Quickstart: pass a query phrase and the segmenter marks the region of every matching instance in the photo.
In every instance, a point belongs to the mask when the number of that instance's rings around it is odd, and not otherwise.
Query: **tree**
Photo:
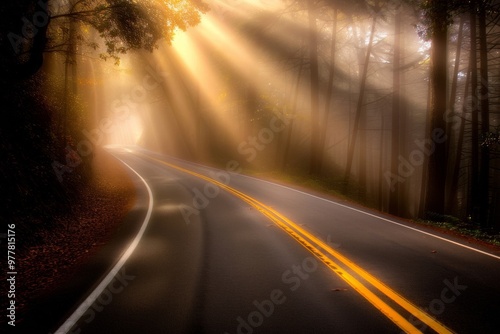
[[[320,144],[319,107],[319,87],[318,42],[318,36],[316,20],[317,20],[317,9],[314,0],[308,0],[307,5],[309,32],[309,47],[310,69],[310,83],[311,117],[311,141],[310,174],[318,174],[321,165],[320,161],[321,157]]]
[[[356,145],[356,141],[358,136],[359,125],[361,120],[361,114],[363,111],[363,106],[365,97],[366,89],[366,83],[368,74],[368,70],[369,62],[372,50],[377,20],[377,16],[374,16],[372,20],[370,36],[366,51],[366,54],[361,75],[360,90],[357,103],[355,114],[355,118],[350,142],[348,152],[347,162],[344,177],[347,184],[350,177],[352,164]]]
[[[0,181],[3,190],[9,194],[7,217],[2,216],[2,220],[14,222],[24,236],[23,243],[34,237],[36,230],[54,223],[53,216],[69,208],[69,204],[88,179],[75,172],[70,173],[70,179],[60,183],[52,167],[54,162],[68,157],[61,136],[54,131],[54,120],[65,112],[43,90],[49,86],[46,71],[40,71],[44,63],[44,57],[48,52],[66,55],[67,65],[74,61],[72,54],[81,50],[76,47],[76,43],[97,49],[103,59],[111,58],[116,60],[127,51],[139,49],[153,50],[164,37],[169,42],[177,29],[184,29],[197,23],[207,6],[198,0],[162,1],[145,0],[141,1],[115,0],[75,0],[70,2],[51,0],[3,1],[0,7],[1,20],[0,25],[0,98],[2,105],[0,133],[0,146],[3,156],[0,163],[0,168],[3,172]],[[94,34],[100,36],[101,40],[92,39]],[[61,2],[68,5],[57,7]],[[82,113],[81,118],[90,117]],[[67,101],[73,105],[76,101]]]
[[[324,112],[321,127],[320,135],[319,162],[318,171],[322,172],[321,171],[323,163],[325,151],[325,144],[327,136],[328,122],[331,104],[332,104],[333,92],[333,85],[335,77],[336,63],[336,57],[337,31],[338,13],[338,9],[334,7],[333,11],[332,28],[332,34],[330,48],[330,60],[328,68],[328,81],[326,90],[325,95],[325,99]]]
[[[489,91],[488,84],[489,80],[488,69],[488,54],[486,18],[486,6],[483,0],[479,4],[478,14],[480,54],[480,72],[481,84],[480,88],[481,123],[481,134],[483,138],[486,138],[490,130],[489,113],[489,108],[490,104],[489,99]],[[489,145],[481,145],[480,152],[481,154],[479,176],[479,189],[478,200],[480,204],[479,222],[484,226],[488,225],[489,213],[489,193],[490,159],[490,152]]]
[[[450,165],[449,163],[450,176],[449,195],[447,199],[446,211],[450,213],[455,211],[456,208],[459,174],[461,162],[464,137],[465,122],[462,120],[456,132],[454,128],[457,127],[456,122],[448,122],[447,132],[450,138],[447,142],[448,146],[447,150],[450,152]],[[462,15],[460,20],[455,57],[455,61],[450,92],[449,105],[449,109],[454,113],[455,107],[457,103],[458,86],[463,39],[463,34],[466,16]],[[468,89],[470,85],[470,64],[467,66],[465,90],[463,96],[465,100],[468,95]],[[455,147],[452,147],[453,137],[456,137],[456,143]],[[462,118],[463,118],[465,110],[464,106],[462,106]]]
[[[478,84],[477,51],[477,5],[476,0],[472,0],[470,3],[470,41],[471,45],[470,49],[471,81],[471,113],[472,111],[471,120],[471,162],[470,201],[469,199],[470,206],[468,210],[473,220],[477,222],[479,211],[479,204],[478,200],[479,188],[479,181],[478,177],[479,171],[479,142],[478,119],[479,110],[477,90]]]
[[[201,13],[208,10],[208,6],[199,0],[163,1],[145,0],[138,2],[126,0],[80,0],[69,6],[65,12],[53,14],[55,1],[31,0],[26,0],[11,4],[2,4],[2,11],[10,14],[1,16],[9,18],[2,25],[1,37],[4,63],[1,71],[11,79],[29,77],[38,71],[42,66],[44,52],[57,51],[68,42],[68,22],[78,22],[85,26],[94,28],[102,39],[104,48],[100,54],[103,59],[112,58],[116,60],[127,51],[142,49],[152,51],[161,39],[165,39],[170,43],[177,29],[184,30],[199,23]],[[86,40],[84,35],[78,32],[76,38],[95,49],[103,47],[96,40]],[[10,53],[8,49],[7,44],[11,45]],[[26,18],[32,18],[31,22]]]
[[[428,177],[427,181],[425,211],[439,214],[444,214],[445,204],[445,188],[447,176],[447,164],[448,154],[446,150],[446,129],[445,118],[447,103],[447,74],[448,60],[447,47],[448,41],[449,9],[447,0],[433,0],[429,2],[429,7],[427,13],[429,21],[429,33],[432,44],[431,57],[431,72],[430,76],[431,84],[430,129],[429,136],[433,142],[435,148],[434,153],[429,156],[428,167]]]
[[[393,71],[393,89],[392,112],[392,120],[391,141],[392,145],[391,152],[391,170],[393,175],[397,175],[399,163],[400,145],[400,117],[401,95],[401,80],[400,76],[401,52],[401,23],[402,17],[401,8],[396,8],[394,40]],[[393,190],[392,188],[389,200],[389,212],[396,215],[399,214],[399,205],[400,189],[398,182]]]

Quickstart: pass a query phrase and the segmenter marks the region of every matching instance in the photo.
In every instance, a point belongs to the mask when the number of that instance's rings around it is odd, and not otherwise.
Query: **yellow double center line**
[[[438,333],[453,333],[452,331],[421,309],[416,306],[350,260],[332,248],[323,241],[270,207],[251,197],[223,183],[209,177],[175,165],[144,155],[143,156],[175,169],[181,171],[212,183],[242,199],[267,217],[304,247],[327,266],[331,270],[350,285],[354,289],[404,331],[408,333],[423,333],[389,305],[370,290],[357,279],[337,264],[336,260],[342,263],[360,277],[377,289],[383,294],[415,317]]]

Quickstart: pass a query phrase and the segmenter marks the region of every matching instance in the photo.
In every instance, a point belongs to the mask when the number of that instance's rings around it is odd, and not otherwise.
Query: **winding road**
[[[58,300],[70,300],[60,307],[61,315],[53,325],[52,333],[315,333],[497,333],[500,326],[500,254],[443,234],[354,205],[240,174],[237,161],[229,162],[225,171],[158,155],[144,150],[123,148],[112,150],[113,154],[127,165],[137,186],[140,199],[124,225],[118,246],[110,246],[90,265],[85,279],[93,284],[76,283]]]

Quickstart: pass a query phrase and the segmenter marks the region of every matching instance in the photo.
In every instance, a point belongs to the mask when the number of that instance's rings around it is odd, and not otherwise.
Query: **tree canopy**
[[[0,10],[5,21],[1,23],[0,42],[2,46],[2,67],[3,77],[12,79],[29,77],[43,65],[43,52],[68,52],[68,46],[75,39],[83,45],[87,45],[99,51],[102,58],[112,58],[116,60],[127,51],[141,49],[152,51],[163,38],[169,43],[177,30],[184,30],[199,23],[201,14],[208,10],[208,6],[200,0],[68,0],[64,1],[46,0],[26,0],[13,3],[3,3]],[[95,39],[98,35],[102,40]]]

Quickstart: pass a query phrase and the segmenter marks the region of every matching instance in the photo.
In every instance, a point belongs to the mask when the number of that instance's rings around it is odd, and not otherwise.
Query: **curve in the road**
[[[69,332],[78,321],[92,305],[120,271],[126,262],[130,257],[139,243],[149,223],[153,209],[153,195],[150,187],[140,174],[122,160],[117,158],[134,173],[135,173],[144,184],[148,192],[149,200],[148,209],[140,229],[135,237],[118,261],[110,271],[91,293],[89,295],[68,318],[56,331],[54,334],[65,334]]]
[[[212,183],[240,198],[255,208],[267,217],[321,261],[332,271],[345,281],[387,317],[403,330],[408,333],[422,333],[418,329],[387,303],[385,302],[351,274],[342,268],[327,255],[328,254],[341,262],[345,265],[357,275],[374,287],[385,296],[430,327],[439,333],[453,333],[452,331],[421,309],[390,288],[385,284],[370,274],[338,252],[334,250],[324,242],[278,212],[255,199],[225,184],[214,179],[170,163],[142,154],[144,158],[149,159]]]

